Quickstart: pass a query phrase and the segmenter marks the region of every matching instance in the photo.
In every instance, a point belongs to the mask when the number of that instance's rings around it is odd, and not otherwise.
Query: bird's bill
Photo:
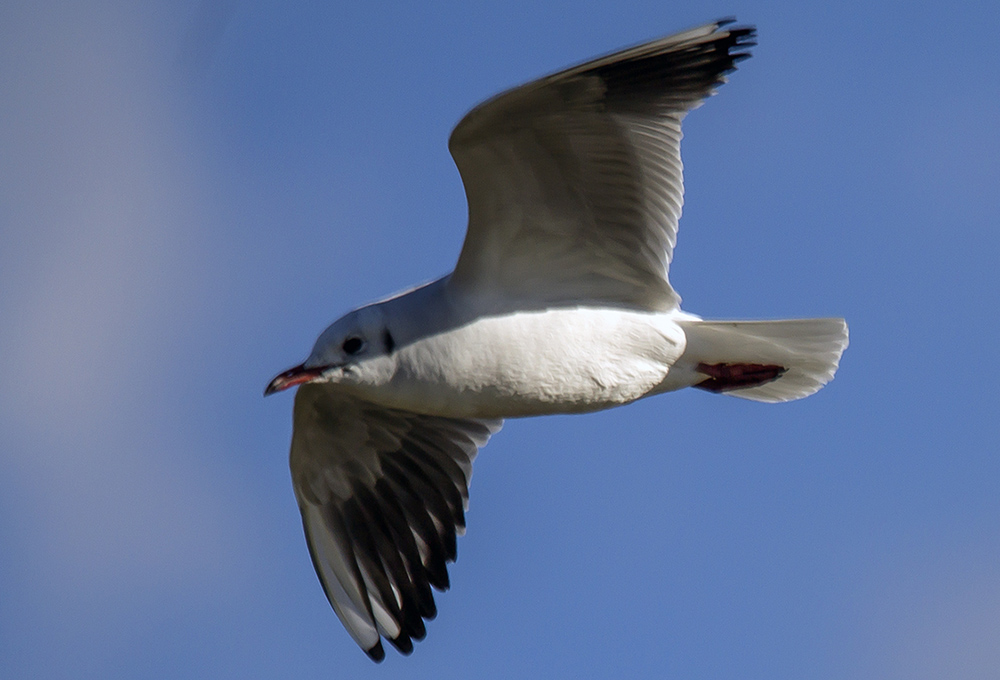
[[[320,377],[327,367],[323,367],[307,368],[303,365],[299,365],[285,371],[278,375],[269,383],[264,392],[265,397],[275,393],[283,391],[297,385],[309,382]]]

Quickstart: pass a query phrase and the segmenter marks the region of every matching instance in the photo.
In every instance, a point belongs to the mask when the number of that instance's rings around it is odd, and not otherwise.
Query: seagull
[[[467,234],[454,272],[435,281],[347,313],[321,333],[306,361],[274,377],[264,396],[296,386],[290,467],[310,555],[328,600],[353,639],[375,662],[384,659],[383,638],[405,655],[426,635],[425,621],[437,616],[432,590],[449,588],[447,564],[456,560],[456,537],[464,534],[473,459],[506,418],[593,412],[688,387],[764,402],[781,402],[810,396],[833,378],[849,339],[845,320],[837,318],[760,321],[710,321],[684,311],[668,277],[682,204],[681,121],[711,95],[755,43],[755,29],[724,19],[598,58],[502,93],[473,108],[452,131],[448,146],[463,180],[469,207]]]

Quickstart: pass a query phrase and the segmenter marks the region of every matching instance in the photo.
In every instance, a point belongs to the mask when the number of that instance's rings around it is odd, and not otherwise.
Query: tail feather
[[[803,398],[816,392],[833,378],[843,352],[848,344],[848,329],[844,319],[827,318],[769,321],[712,321],[692,320],[681,323],[687,336],[687,347],[678,364],[691,372],[693,386],[704,380],[706,389],[724,392],[732,396],[763,402],[779,402]],[[740,375],[726,386],[719,387],[719,372],[730,374],[720,367],[733,366]],[[756,382],[746,380],[745,376],[754,372],[767,378]]]

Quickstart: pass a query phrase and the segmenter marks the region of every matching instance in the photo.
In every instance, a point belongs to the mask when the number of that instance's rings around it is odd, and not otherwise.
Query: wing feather
[[[724,20],[605,56],[503,93],[474,108],[454,129],[449,145],[465,185],[469,208],[469,224],[465,243],[449,284],[459,289],[537,304],[583,304],[594,301],[657,311],[675,308],[680,302],[667,277],[683,201],[682,166],[680,156],[681,122],[686,113],[708,98],[753,45],[754,28],[725,26],[732,20]]]
[[[325,385],[302,385],[296,396],[291,461],[293,481],[314,566],[330,603],[356,642],[376,661],[384,659],[383,636],[405,655],[426,635],[425,621],[437,614],[431,587],[444,591],[449,586],[447,563],[457,559],[457,538],[464,530],[471,466],[479,447],[500,427],[501,421],[449,419],[387,409],[341,394]]]

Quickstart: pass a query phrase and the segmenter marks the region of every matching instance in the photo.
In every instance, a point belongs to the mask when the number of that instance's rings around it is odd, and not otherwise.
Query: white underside
[[[389,384],[366,396],[389,406],[419,412],[458,417],[492,418],[594,411],[634,401],[661,384],[685,348],[685,334],[678,323],[679,313],[651,313],[599,308],[564,308],[533,312],[523,312],[481,318],[469,324],[418,341],[398,351],[396,374]]]

